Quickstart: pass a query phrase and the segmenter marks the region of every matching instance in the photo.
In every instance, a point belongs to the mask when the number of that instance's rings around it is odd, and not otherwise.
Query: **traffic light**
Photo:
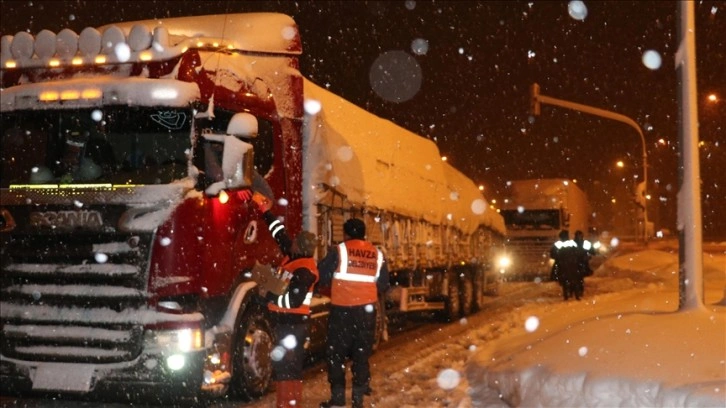
[[[634,200],[637,205],[643,209],[645,209],[647,201],[646,202],[645,186],[645,182],[640,182],[642,183],[638,183],[636,187],[636,191],[634,195]]]
[[[540,116],[540,103],[539,98],[540,88],[537,83],[533,83],[530,88],[530,116]]]

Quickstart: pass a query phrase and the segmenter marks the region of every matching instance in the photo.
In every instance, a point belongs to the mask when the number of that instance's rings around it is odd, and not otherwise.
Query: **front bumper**
[[[142,401],[156,403],[194,398],[200,395],[203,379],[205,353],[202,351],[184,352],[184,366],[177,369],[171,369],[166,361],[169,355],[144,353],[131,362],[110,364],[42,363],[10,359],[0,356],[0,390],[3,395],[70,395],[97,400],[113,400]]]

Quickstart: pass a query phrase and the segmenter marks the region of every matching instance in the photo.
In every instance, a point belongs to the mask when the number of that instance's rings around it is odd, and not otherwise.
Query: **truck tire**
[[[461,310],[462,316],[466,316],[470,315],[474,312],[475,308],[474,289],[474,285],[470,277],[464,277],[462,282],[461,289]]]
[[[256,399],[264,395],[267,391],[270,385],[272,377],[272,368],[270,354],[274,346],[274,336],[269,322],[260,305],[253,305],[244,314],[238,322],[235,335],[232,373],[232,389],[234,394],[246,400]]]
[[[458,276],[452,275],[448,281],[448,295],[445,300],[445,308],[442,319],[447,322],[451,322],[458,319],[461,315],[461,300]]]
[[[484,304],[485,296],[485,281],[484,283],[485,278],[484,273],[486,272],[479,268],[476,272],[473,285],[474,297],[474,310],[478,311],[482,310]]]

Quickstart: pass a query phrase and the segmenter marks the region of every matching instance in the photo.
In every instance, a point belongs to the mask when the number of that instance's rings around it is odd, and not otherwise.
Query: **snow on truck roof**
[[[118,63],[158,60],[181,54],[190,48],[208,48],[288,55],[301,55],[301,44],[297,25],[290,16],[277,13],[240,13],[156,19],[111,23],[96,28],[86,27],[80,34],[66,28],[57,33],[47,30],[42,30],[34,36],[26,32],[19,32],[14,35],[3,35],[0,39],[0,64],[3,69],[28,68],[53,68],[71,65]]]
[[[306,127],[311,136],[308,160],[318,165],[313,174],[313,185],[324,184],[335,189],[357,205],[385,210],[438,224],[444,220],[468,234],[483,224],[504,234],[504,224],[501,216],[488,208],[486,200],[472,181],[442,160],[437,146],[431,141],[404,129],[389,121],[376,116],[307,80],[303,80],[306,101],[315,100],[321,104],[320,112],[307,118]]]
[[[558,208],[567,201],[567,196],[571,194],[576,194],[584,196],[584,192],[571,180],[562,178],[553,178],[549,179],[536,179],[514,180],[510,181],[508,185],[508,200],[502,205],[502,210],[512,210],[517,209],[522,206],[528,207],[545,208]]]
[[[103,31],[112,26],[116,26],[122,29],[128,37],[134,26],[141,25],[152,31],[157,27],[165,27],[168,31],[172,41],[178,35],[177,41],[183,38],[195,38],[215,40],[219,40],[221,45],[238,50],[299,55],[302,50],[297,25],[290,16],[278,13],[263,13],[254,13],[221,14],[157,19],[115,23],[102,26],[98,30]]]

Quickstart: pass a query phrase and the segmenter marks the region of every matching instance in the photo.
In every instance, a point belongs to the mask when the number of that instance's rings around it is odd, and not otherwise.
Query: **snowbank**
[[[614,258],[605,263],[591,279],[596,280],[599,273],[623,278],[621,292],[597,296],[582,302],[564,302],[552,306],[546,314],[532,315],[523,308],[520,318],[522,322],[518,334],[499,339],[492,347],[470,359],[466,372],[472,406],[486,406],[494,389],[508,405],[551,407],[557,406],[726,407],[726,308],[719,304],[726,282],[726,256],[705,255],[704,260],[704,279],[706,283],[706,309],[678,313],[677,271],[678,266],[677,254],[648,250]],[[628,281],[642,283],[642,289],[627,290]],[[542,309],[530,309],[535,313],[542,313]]]

